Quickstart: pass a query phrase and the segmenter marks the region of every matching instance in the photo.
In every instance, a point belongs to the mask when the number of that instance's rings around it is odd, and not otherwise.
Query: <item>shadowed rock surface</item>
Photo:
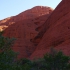
[[[36,42],[38,38],[39,44],[38,43],[37,47],[35,51],[31,56],[30,58],[34,58],[34,57],[38,58],[43,56],[43,54],[46,54],[44,53],[49,52],[50,47],[53,47],[58,50],[61,50],[65,53],[63,54],[70,55],[70,0],[62,0],[61,2],[56,8],[50,16],[45,23],[46,24],[43,24],[39,33],[33,40],[33,42]]]
[[[33,38],[37,36],[38,32],[37,30],[36,32],[36,28],[37,28],[43,25],[46,20],[52,12],[53,10],[49,7],[37,6],[33,8],[28,10],[21,13],[16,16],[9,18],[11,19],[8,18],[4,20],[6,21],[2,20],[0,23],[1,25],[5,25],[9,27],[4,30],[4,34],[3,35],[11,38],[12,37],[16,38],[17,40],[16,39],[15,43],[12,48],[13,50],[19,52],[19,57],[18,55],[19,58],[26,57],[27,57],[27,58],[31,56],[31,54],[35,51],[36,47],[36,46],[37,45],[30,41],[33,39]]]

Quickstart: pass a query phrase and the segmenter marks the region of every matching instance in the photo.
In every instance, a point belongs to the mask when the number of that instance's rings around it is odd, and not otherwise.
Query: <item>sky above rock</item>
[[[48,6],[54,9],[55,9],[57,5],[62,1],[60,0],[0,0],[0,20],[1,20],[8,17],[17,15],[18,14],[22,12],[35,6]]]

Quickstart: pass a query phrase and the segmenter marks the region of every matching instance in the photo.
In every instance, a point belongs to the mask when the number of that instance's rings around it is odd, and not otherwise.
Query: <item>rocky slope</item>
[[[56,8],[50,16],[45,23],[46,24],[43,24],[38,35],[39,36],[36,36],[32,41],[35,43],[38,39],[38,42],[40,42],[37,47],[35,51],[31,56],[30,58],[37,57],[35,58],[39,57],[38,58],[43,56],[43,54],[46,54],[44,53],[49,52],[50,47],[53,47],[58,50],[61,50],[65,53],[63,54],[70,55],[70,6],[69,8],[70,4],[70,0],[62,0],[61,2]]]
[[[4,24],[8,26],[8,28],[4,30],[4,34],[2,35],[9,37],[15,37],[17,39],[15,43],[12,48],[14,49],[12,50],[19,52],[20,53],[18,57],[20,58],[25,57],[30,57],[33,52],[34,52],[36,48],[36,44],[32,43],[31,41],[38,33],[38,31],[36,31],[36,27],[37,29],[38,27],[43,25],[46,20],[52,12],[53,10],[51,8],[47,7],[39,6],[37,6],[29,10],[25,11],[21,13],[16,16],[12,17],[9,19],[5,19],[6,22],[4,23],[3,24],[4,20],[2,22],[1,20],[1,25],[5,25]]]
[[[44,6],[46,7],[41,6],[37,6],[35,7],[34,7],[23,12],[22,12],[19,14],[15,16],[10,17],[3,20],[0,20],[0,30],[4,30],[5,29],[10,25],[15,23],[15,22],[27,19],[32,19],[43,15],[47,14],[47,15],[51,13],[53,10],[52,8],[48,7]]]

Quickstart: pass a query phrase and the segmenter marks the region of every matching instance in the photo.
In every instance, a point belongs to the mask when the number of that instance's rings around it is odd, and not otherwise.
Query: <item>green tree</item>
[[[29,60],[25,58],[26,59],[23,59],[19,60],[18,65],[20,65],[21,69],[19,70],[70,70],[70,65],[69,60],[70,62],[70,57],[63,54],[62,51],[57,52],[57,51],[52,48],[50,52],[50,53],[45,54],[43,58],[38,59],[34,60]]]
[[[15,61],[17,56],[17,53],[14,52],[11,48],[11,47],[13,44],[15,39],[14,38],[10,38],[2,36],[2,31],[0,34],[0,70],[14,70],[15,66],[16,61],[15,63]]]
[[[57,52],[53,49],[52,48],[51,53],[45,55],[44,58],[47,64],[47,70],[70,70],[70,65],[69,60],[70,62],[70,57],[63,54],[62,51]]]

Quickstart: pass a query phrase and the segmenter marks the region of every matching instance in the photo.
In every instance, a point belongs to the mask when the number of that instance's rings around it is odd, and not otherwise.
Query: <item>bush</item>
[[[0,70],[70,70],[70,64],[69,60],[70,62],[70,57],[63,54],[62,51],[57,52],[57,51],[52,48],[51,49],[50,53],[44,55],[44,57],[39,59],[33,60],[32,61],[28,59],[24,58],[19,60],[17,60],[17,53],[12,50],[11,47],[14,43],[15,38],[14,40],[14,38],[10,38],[2,36],[2,33],[0,33]]]
[[[69,60],[70,62],[70,57],[63,54],[62,51],[56,52],[55,51],[53,48],[51,51],[51,53],[45,55],[44,58],[47,64],[47,70],[70,70],[70,65]]]
[[[13,44],[15,39],[13,38],[9,38],[2,36],[2,31],[0,34],[0,70],[14,70],[16,62],[15,62],[17,55],[18,54],[14,52],[11,48],[11,47]]]

